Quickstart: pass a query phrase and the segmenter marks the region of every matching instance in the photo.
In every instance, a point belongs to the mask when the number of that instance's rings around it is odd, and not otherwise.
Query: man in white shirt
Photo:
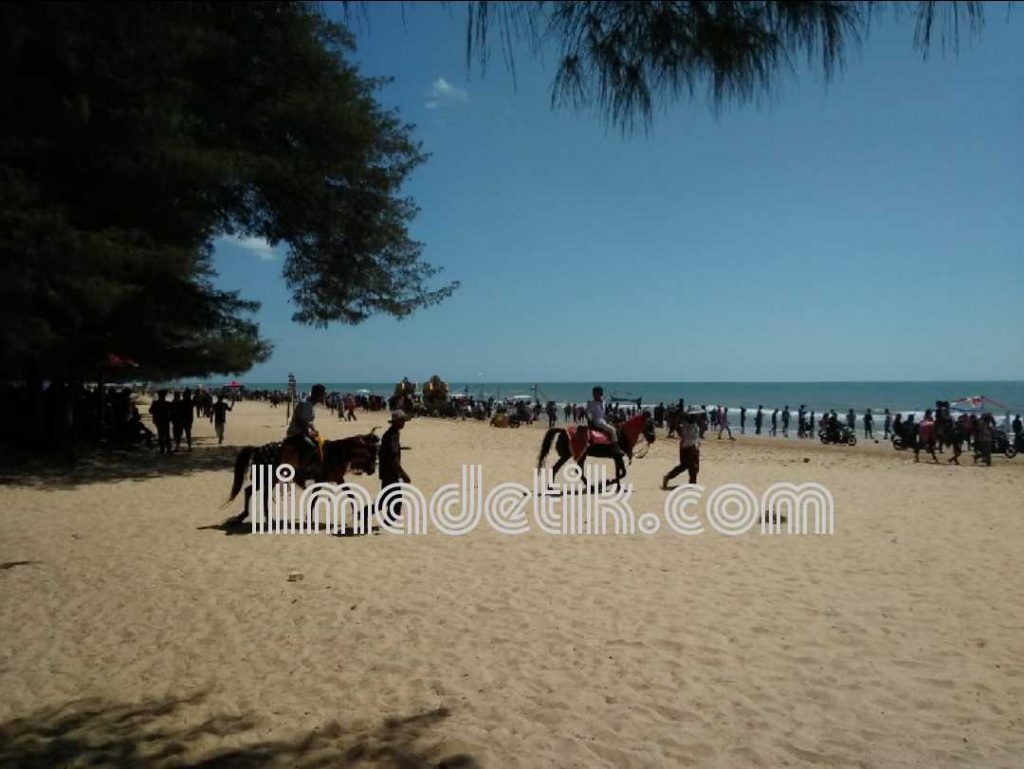
[[[603,400],[603,387],[597,386],[592,389],[593,399],[587,404],[586,411],[587,419],[591,429],[602,433],[607,436],[613,448],[619,453],[623,453],[618,444],[616,429],[607,422]]]
[[[680,437],[680,459],[679,464],[663,477],[662,489],[666,489],[670,481],[685,470],[688,474],[689,484],[696,484],[699,470],[700,422],[703,418],[701,410],[690,409],[681,418],[679,429]]]
[[[310,396],[306,399],[296,403],[287,431],[286,443],[292,443],[298,451],[301,463],[304,467],[315,464],[319,461],[318,432],[314,427],[315,415],[314,405],[324,403],[326,398],[326,390],[324,386],[316,383],[311,390]]]

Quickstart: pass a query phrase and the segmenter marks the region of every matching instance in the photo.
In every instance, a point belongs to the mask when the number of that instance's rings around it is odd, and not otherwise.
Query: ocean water
[[[920,412],[933,407],[936,400],[954,400],[961,397],[983,395],[1004,405],[1006,409],[990,406],[993,413],[1024,413],[1024,381],[850,382],[505,382],[492,383],[449,381],[451,393],[466,392],[474,396],[505,398],[512,395],[533,395],[534,389],[542,403],[553,400],[560,404],[587,402],[593,385],[602,384],[606,398],[641,399],[644,405],[671,404],[683,397],[687,404],[724,405],[737,412],[741,406],[753,411],[761,404],[768,412],[788,406],[795,416],[800,405],[817,412],[833,409],[842,414],[852,407],[858,415],[870,407],[877,416],[886,408],[896,412]],[[395,382],[323,382],[329,391],[350,392],[365,390],[387,396],[393,393]],[[252,382],[241,380],[250,389],[286,389],[286,382]],[[308,391],[313,382],[299,381],[299,391]]]

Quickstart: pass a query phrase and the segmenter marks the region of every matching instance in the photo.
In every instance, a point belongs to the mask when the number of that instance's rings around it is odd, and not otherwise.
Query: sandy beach
[[[6,472],[0,491],[0,767],[114,766],[369,767],[1019,767],[1024,765],[1024,459],[995,458],[993,467],[935,465],[881,443],[846,447],[749,437],[704,443],[700,482],[707,488],[742,482],[758,493],[777,481],[822,483],[835,496],[834,536],[681,536],[665,528],[650,536],[503,536],[483,526],[465,537],[258,535],[226,531],[218,525],[240,505],[225,506],[236,447],[280,439],[286,411],[243,402],[229,415],[226,446],[218,448],[207,421],[196,421],[197,449],[163,459],[153,452],[86,463],[71,473],[31,469]],[[498,430],[483,423],[415,419],[403,432],[404,464],[424,493],[458,480],[463,462],[483,465],[486,487],[507,480],[529,484],[543,429]],[[630,470],[633,510],[662,510],[661,476],[676,463],[677,442],[660,439]],[[350,436],[386,422],[384,411],[348,424],[323,414],[317,421],[326,438]],[[376,492],[376,479],[352,478]]]

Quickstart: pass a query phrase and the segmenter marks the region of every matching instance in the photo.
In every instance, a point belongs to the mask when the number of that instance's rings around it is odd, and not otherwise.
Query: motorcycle
[[[1019,437],[1015,440],[1011,440],[1005,432],[1001,430],[993,430],[992,452],[995,454],[1001,453],[1011,459],[1015,457],[1018,452]]]
[[[833,429],[826,428],[819,430],[818,436],[823,444],[834,444],[854,446],[858,442],[854,430],[845,425],[840,425]]]

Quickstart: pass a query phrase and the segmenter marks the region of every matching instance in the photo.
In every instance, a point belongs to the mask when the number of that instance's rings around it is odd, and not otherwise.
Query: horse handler
[[[391,415],[389,428],[383,434],[379,448],[378,463],[378,472],[382,491],[394,484],[402,483],[411,484],[411,478],[402,466],[401,461],[402,448],[400,442],[400,433],[406,422],[406,413],[401,410],[395,410]],[[402,503],[400,499],[391,508],[391,518],[393,522],[401,515]]]
[[[696,484],[699,470],[700,458],[700,421],[705,415],[702,409],[690,408],[680,419],[679,429],[680,437],[680,457],[679,464],[663,477],[662,489],[668,489],[668,482],[684,471],[688,472],[689,484]]]

